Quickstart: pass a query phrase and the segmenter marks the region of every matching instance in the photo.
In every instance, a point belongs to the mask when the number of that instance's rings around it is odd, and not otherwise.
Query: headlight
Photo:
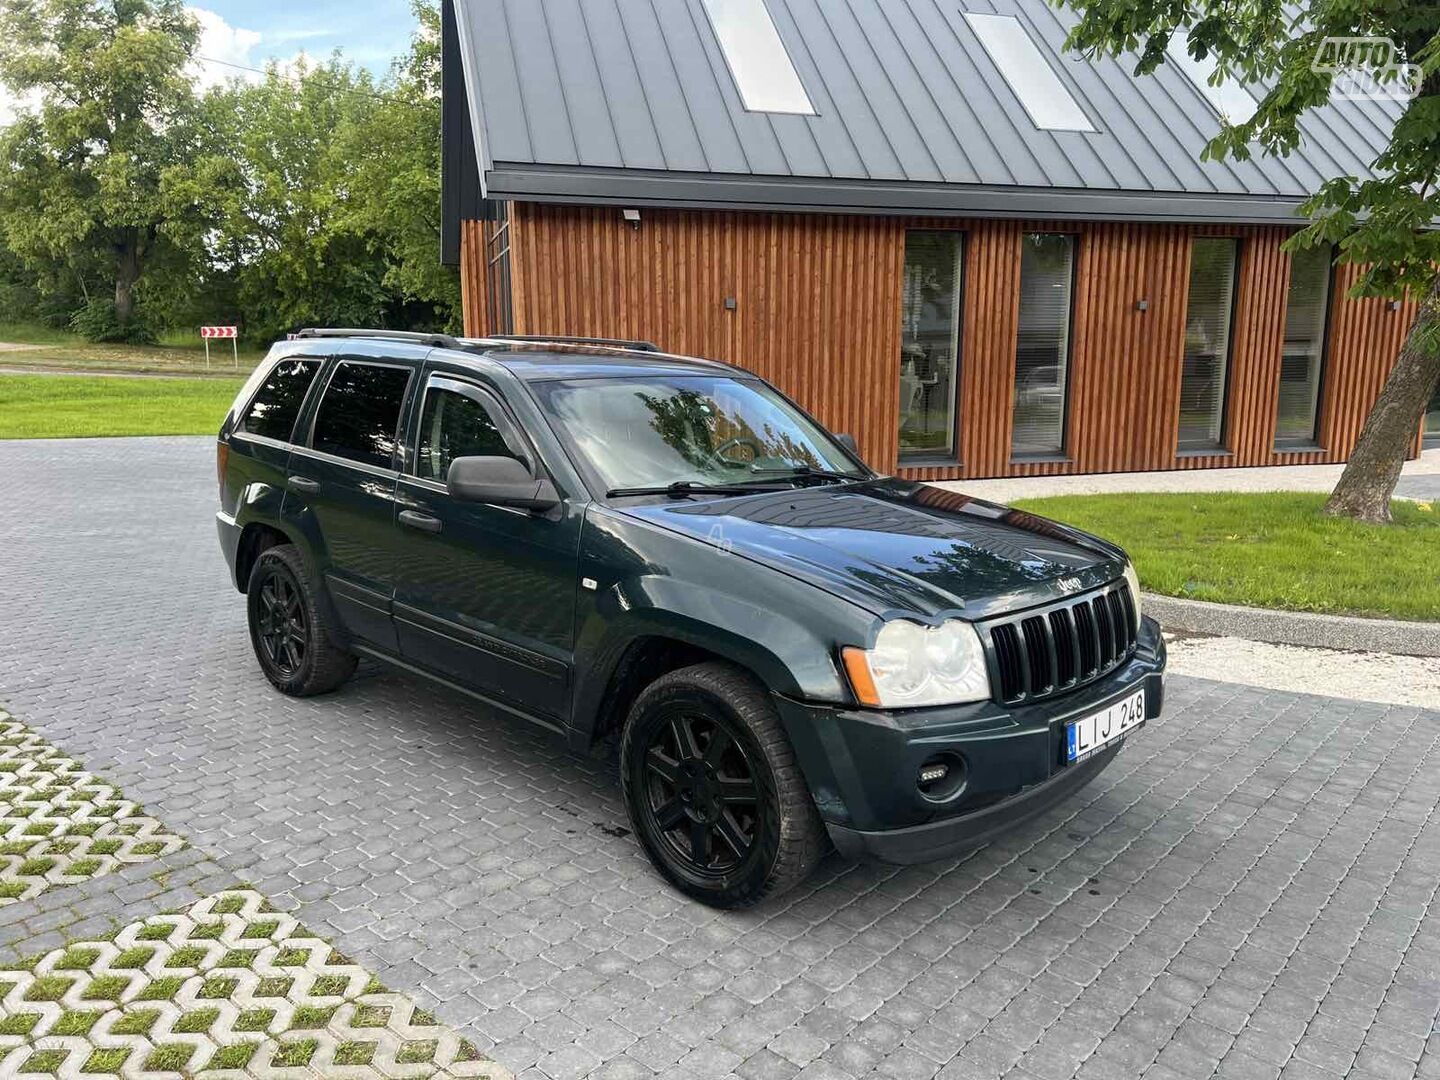
[[[1138,575],[1132,562],[1128,560],[1123,573],[1130,590],[1134,615],[1135,631],[1138,636],[1141,620],[1141,596]]]
[[[977,633],[969,623],[952,619],[932,628],[904,619],[887,622],[880,630],[873,649],[845,648],[842,654],[851,685],[862,704],[876,707],[897,708],[963,703],[989,699],[990,689],[983,648]]]

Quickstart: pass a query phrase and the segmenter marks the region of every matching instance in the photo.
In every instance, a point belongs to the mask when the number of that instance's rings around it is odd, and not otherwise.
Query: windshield
[[[657,487],[678,484],[726,485],[769,482],[812,470],[863,476],[829,435],[763,383],[722,376],[588,379],[538,383],[533,386],[553,422],[575,446],[606,490]]]

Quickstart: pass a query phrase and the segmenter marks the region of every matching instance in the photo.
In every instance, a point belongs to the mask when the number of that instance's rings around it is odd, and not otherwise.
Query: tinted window
[[[427,391],[419,441],[420,449],[417,472],[420,477],[445,481],[450,465],[455,458],[469,456],[496,456],[518,458],[506,441],[491,412],[477,400],[459,392],[434,386]]]
[[[325,391],[315,423],[312,444],[314,449],[382,468],[391,468],[397,441],[398,423],[409,375],[409,370],[343,362],[336,370]]]
[[[307,392],[320,366],[320,362],[312,360],[287,360],[279,363],[273,370],[257,394],[243,420],[241,428],[245,432],[282,441],[289,441]]]

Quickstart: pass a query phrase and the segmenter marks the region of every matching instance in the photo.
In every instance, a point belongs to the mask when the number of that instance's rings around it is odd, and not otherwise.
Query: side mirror
[[[835,435],[836,441],[852,454],[858,460],[862,460],[856,440],[852,434],[845,433]]]
[[[465,501],[543,511],[553,508],[560,500],[552,482],[547,479],[536,479],[525,464],[513,458],[497,456],[471,456],[453,459],[447,475],[447,486],[452,495]]]

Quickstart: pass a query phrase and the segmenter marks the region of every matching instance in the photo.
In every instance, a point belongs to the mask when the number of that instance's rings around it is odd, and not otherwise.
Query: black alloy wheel
[[[261,608],[257,636],[265,657],[283,679],[292,679],[301,671],[310,646],[309,628],[298,584],[284,564],[276,562],[268,565],[266,575],[261,583],[259,597]]]
[[[356,660],[330,614],[328,596],[314,584],[305,559],[294,545],[282,544],[265,549],[257,558],[247,582],[247,615],[253,648],[263,672],[272,684],[287,695],[304,697],[328,692],[342,685],[356,668]]]
[[[722,661],[708,661],[661,675],[636,697],[623,728],[620,751],[622,786],[632,827],[653,864],[677,889],[710,906],[726,909],[746,907],[784,892],[805,878],[828,846],[827,835],[776,711],[770,692],[749,672]]]
[[[678,702],[666,709],[664,720],[654,726],[645,755],[646,788],[644,806],[648,824],[669,848],[680,865],[699,880],[723,878],[740,866],[753,852],[767,803],[760,800],[755,771],[743,747],[716,718],[695,714]]]

